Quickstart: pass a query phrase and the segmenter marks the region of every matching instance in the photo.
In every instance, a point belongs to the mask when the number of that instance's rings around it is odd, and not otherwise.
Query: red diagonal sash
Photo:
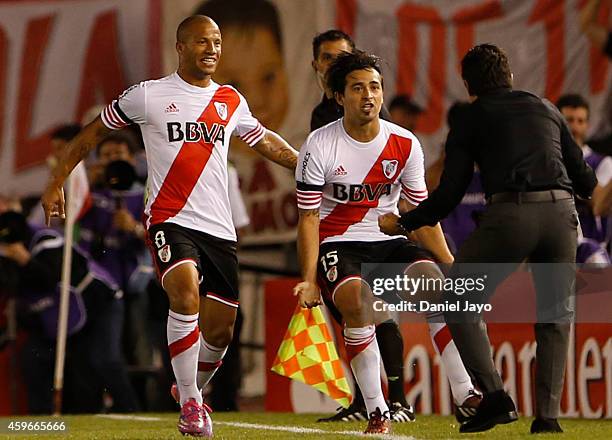
[[[410,154],[412,146],[412,140],[391,134],[384,148],[364,179],[363,184],[375,185],[378,183],[386,183],[393,182],[396,178],[398,173],[402,171]],[[320,242],[329,237],[333,236],[342,235],[352,225],[360,222],[371,208],[378,206],[379,200],[372,201],[364,200],[360,202],[348,202],[345,204],[337,204],[329,215],[322,219],[320,225],[319,236]],[[385,176],[382,163],[385,160],[398,160],[399,162],[395,174],[391,179]]]
[[[211,156],[214,146],[212,142],[206,142],[203,137],[197,142],[191,142],[185,141],[173,162],[151,207],[151,224],[161,223],[178,214],[185,205],[189,196],[194,188]],[[216,92],[196,122],[205,122],[208,127],[212,127],[216,123],[225,127],[240,103],[239,95],[232,89],[228,87],[220,87]],[[214,103],[225,103],[227,107],[227,116],[221,120]]]

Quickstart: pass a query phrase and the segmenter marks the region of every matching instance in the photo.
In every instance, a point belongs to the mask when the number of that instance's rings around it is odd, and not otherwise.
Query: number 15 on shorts
[[[325,255],[321,256],[320,261],[323,267],[323,271],[326,277],[330,282],[334,282],[337,278],[338,274],[337,268],[336,266],[339,260],[338,259],[337,250],[326,253]]]

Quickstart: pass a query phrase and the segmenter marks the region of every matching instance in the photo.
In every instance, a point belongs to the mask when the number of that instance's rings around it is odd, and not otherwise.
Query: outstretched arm
[[[296,168],[298,156],[298,152],[281,137],[276,133],[270,130],[266,130],[264,137],[252,147],[257,151],[257,152],[266,158],[280,165],[293,171]]]
[[[49,225],[51,217],[65,217],[64,196],[62,186],[66,179],[79,162],[85,158],[96,146],[110,130],[104,124],[99,116],[95,120],[83,128],[83,129],[60,153],[57,166],[54,169],[49,181],[41,198],[41,202],[45,213],[46,224]]]

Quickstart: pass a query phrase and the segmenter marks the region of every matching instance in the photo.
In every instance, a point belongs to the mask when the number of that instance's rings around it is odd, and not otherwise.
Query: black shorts
[[[164,277],[172,269],[182,264],[194,264],[200,273],[200,295],[215,300],[232,307],[238,307],[239,303],[238,290],[238,263],[236,253],[236,242],[218,238],[202,232],[167,222],[151,226],[148,231],[147,242],[152,252],[159,280],[163,288]]]
[[[419,261],[428,261],[435,262],[434,256],[428,251],[417,246],[412,242],[406,239],[399,238],[389,240],[372,242],[354,241],[331,242],[322,244],[319,250],[319,257],[317,269],[317,277],[323,300],[336,320],[341,324],[342,318],[334,303],[334,295],[339,287],[350,280],[357,279],[364,281],[369,284],[373,278],[386,276],[384,263],[404,263],[408,266]],[[369,264],[370,273],[362,273],[362,264]],[[381,263],[378,266],[371,263]]]

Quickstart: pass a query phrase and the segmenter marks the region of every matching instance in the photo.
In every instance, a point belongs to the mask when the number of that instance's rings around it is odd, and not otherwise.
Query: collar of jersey
[[[362,142],[355,139],[349,135],[345,128],[343,124],[344,116],[339,121],[340,128],[343,136],[348,140],[350,145],[357,148],[364,149],[370,148],[383,134],[383,120],[380,121],[380,128],[378,134],[370,141],[366,142]]]
[[[212,90],[216,89],[219,85],[211,79],[209,86],[205,87],[200,87],[190,84],[182,79],[176,70],[173,75],[175,80],[180,87],[188,91],[199,93],[208,93]]]

